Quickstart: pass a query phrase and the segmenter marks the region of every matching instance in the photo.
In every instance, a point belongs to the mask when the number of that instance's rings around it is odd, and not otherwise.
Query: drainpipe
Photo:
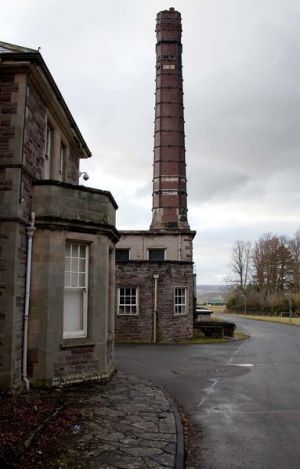
[[[34,233],[36,229],[34,225],[35,225],[35,214],[33,211],[31,214],[31,220],[30,225],[26,227],[27,241],[27,255],[26,272],[25,295],[24,318],[23,344],[23,351],[22,374],[22,378],[25,384],[26,390],[28,391],[30,386],[29,381],[27,377],[27,354],[28,332],[29,304],[30,300],[31,269],[32,259],[32,241]]]
[[[154,282],[154,301],[153,320],[153,343],[156,343],[157,337],[157,288],[159,276],[158,274],[154,274],[153,276]]]

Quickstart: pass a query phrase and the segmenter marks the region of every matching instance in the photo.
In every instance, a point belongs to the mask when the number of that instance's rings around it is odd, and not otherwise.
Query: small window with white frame
[[[174,301],[174,314],[177,315],[185,315],[187,312],[187,288],[185,287],[177,287],[175,288]]]
[[[63,323],[63,338],[87,337],[87,314],[88,282],[88,274],[89,248],[87,244],[83,244],[69,241],[66,243],[65,254],[65,275],[64,298]]]
[[[50,124],[47,121],[46,134],[45,157],[44,160],[44,178],[46,179],[50,179],[51,175],[51,162],[53,150],[53,145],[54,131]]]
[[[119,287],[118,290],[118,315],[138,315],[139,297],[139,291],[138,287]]]

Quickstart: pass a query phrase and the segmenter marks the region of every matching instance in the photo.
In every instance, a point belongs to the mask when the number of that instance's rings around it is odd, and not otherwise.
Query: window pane
[[[85,274],[83,273],[79,273],[79,282],[78,286],[83,287],[85,287]]]
[[[73,243],[72,246],[72,257],[79,257],[79,254],[80,244]]]
[[[63,327],[64,331],[79,331],[83,330],[83,304],[82,292],[79,290],[65,290],[64,306],[64,310]]]
[[[71,271],[75,273],[76,272],[78,272],[78,262],[79,262],[78,258],[74,258],[74,256],[71,260]]]
[[[86,256],[86,246],[82,245],[80,245],[80,256],[81,258],[85,258]]]
[[[74,274],[73,272],[71,275],[71,286],[73,287],[77,287],[78,285],[78,274],[76,273]]]
[[[66,257],[70,257],[71,245],[70,243],[66,243]]]
[[[71,263],[69,258],[66,258],[65,261],[65,271],[68,272],[70,271]]]
[[[84,259],[79,259],[79,272],[85,272],[86,266],[86,260]]]
[[[59,176],[60,180],[63,180],[64,178],[64,174],[65,156],[66,148],[61,142],[60,153],[60,161],[59,172]]]
[[[152,261],[161,261],[165,260],[165,249],[149,249],[149,260]]]
[[[119,262],[124,261],[122,262],[130,260],[129,259],[129,249],[116,249],[116,261]]]
[[[46,151],[47,155],[50,156],[52,143],[52,138],[53,132],[52,128],[48,125],[47,130],[47,134]]]
[[[65,272],[65,286],[70,286],[70,274],[69,272]]]

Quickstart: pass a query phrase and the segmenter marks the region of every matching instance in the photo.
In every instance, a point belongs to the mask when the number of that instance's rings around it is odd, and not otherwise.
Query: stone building
[[[172,8],[157,14],[156,34],[157,38],[156,51],[156,87],[152,214],[152,222],[149,230],[141,231],[121,231],[121,238],[117,245],[116,256],[116,313],[115,326],[116,338],[120,340],[134,340],[144,342],[169,342],[192,338],[193,330],[194,289],[193,261],[193,239],[196,233],[190,230],[187,217],[186,173],[182,73],[181,14]]]
[[[0,42],[0,49],[0,251],[0,385],[9,388],[19,387],[22,377],[28,388],[29,382],[55,384],[109,376],[114,368],[113,344],[114,312],[114,248],[119,236],[115,226],[116,203],[110,193],[79,185],[79,162],[81,158],[89,158],[91,153],[41,55],[38,51]]]

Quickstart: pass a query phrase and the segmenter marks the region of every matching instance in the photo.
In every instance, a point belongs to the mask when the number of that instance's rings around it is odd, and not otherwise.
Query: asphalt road
[[[164,388],[168,394],[183,406],[190,421],[192,430],[191,445],[187,466],[191,468],[234,468],[295,469],[300,467],[300,328],[291,326],[234,318],[238,328],[244,331],[252,337],[246,341],[204,345],[119,345],[116,350],[119,368],[125,371],[154,381]]]

